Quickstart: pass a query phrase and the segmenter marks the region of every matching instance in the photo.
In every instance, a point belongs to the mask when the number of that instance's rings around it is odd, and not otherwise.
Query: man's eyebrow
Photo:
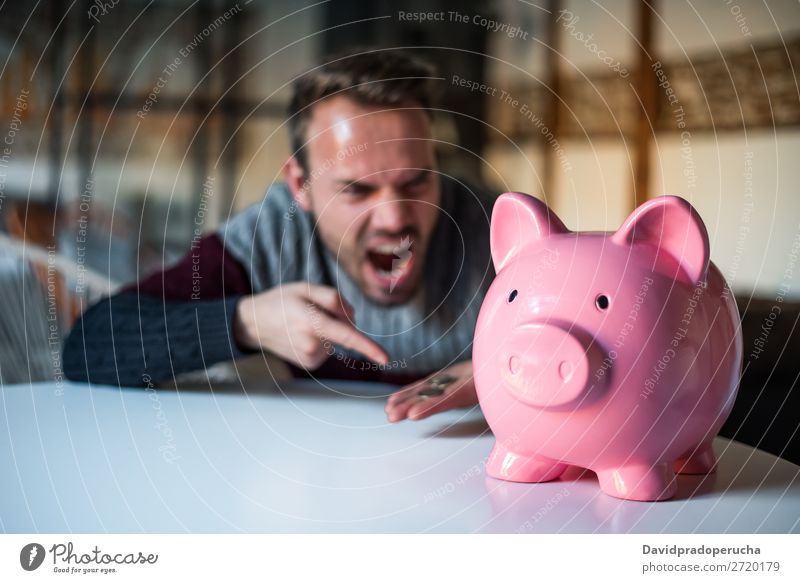
[[[351,187],[363,189],[377,189],[376,185],[369,182],[346,178],[342,178],[335,181],[338,186],[345,187]],[[418,182],[427,177],[428,173],[433,169],[425,167],[427,168],[422,168],[411,177],[405,180],[401,183],[401,187]]]
[[[338,179],[335,183],[341,187],[352,187],[362,189],[369,189],[371,190],[377,187],[373,184],[363,181],[348,179]]]
[[[419,182],[428,177],[428,175],[432,170],[429,168],[422,168],[414,175],[410,178],[404,181],[400,186],[405,186],[413,184]]]

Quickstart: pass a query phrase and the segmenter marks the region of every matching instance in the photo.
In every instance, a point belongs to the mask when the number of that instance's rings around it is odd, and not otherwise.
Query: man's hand
[[[386,414],[390,422],[396,422],[404,419],[419,420],[453,408],[468,407],[478,403],[472,372],[472,361],[465,361],[445,369],[429,377],[402,388],[390,396],[385,407]],[[442,396],[430,396],[418,395],[419,391],[431,386],[430,380],[434,377],[448,375],[457,379],[445,387]]]
[[[357,351],[372,361],[382,364],[388,363],[388,356],[380,346],[352,326],[352,309],[334,288],[300,282],[277,287],[261,293],[243,298],[237,305],[234,329],[236,340],[242,346],[253,349],[262,348],[300,367],[311,370],[316,369],[331,355],[335,344]]]

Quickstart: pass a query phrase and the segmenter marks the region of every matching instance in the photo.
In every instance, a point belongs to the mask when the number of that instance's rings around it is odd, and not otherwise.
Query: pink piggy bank
[[[689,203],[679,197],[663,196],[639,206],[616,232],[571,232],[543,202],[522,193],[506,193],[495,202],[491,222],[491,252],[497,275],[485,298],[477,322],[473,348],[474,375],[481,408],[497,439],[487,463],[487,473],[495,478],[520,482],[541,482],[556,479],[571,464],[595,471],[603,491],[615,497],[636,500],[663,500],[675,495],[675,473],[712,473],[716,463],[711,443],[734,403],[742,359],[742,341],[737,309],[723,276],[709,258],[709,240],[704,224]]]

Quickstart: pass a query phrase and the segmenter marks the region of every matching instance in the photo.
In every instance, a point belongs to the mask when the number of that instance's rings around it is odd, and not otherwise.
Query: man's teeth
[[[401,251],[404,247],[398,244],[387,243],[375,247],[373,250],[376,252],[383,254],[394,254]]]
[[[410,258],[400,261],[396,259],[393,263],[395,264],[391,270],[386,270],[376,267],[376,270],[379,275],[383,277],[397,277],[403,274],[403,273],[410,262]]]

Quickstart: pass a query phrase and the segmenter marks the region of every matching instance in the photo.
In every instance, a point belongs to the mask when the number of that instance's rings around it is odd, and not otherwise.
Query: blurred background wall
[[[443,101],[435,123],[444,170],[485,182],[498,190],[523,190],[546,200],[572,229],[615,230],[637,203],[662,193],[681,194],[698,209],[709,228],[713,258],[734,288],[743,318],[748,402],[732,417],[730,432],[745,432],[754,419],[777,419],[786,432],[767,435],[765,421],[753,430],[759,439],[773,439],[773,451],[783,452],[796,435],[800,226],[800,5],[794,0],[603,1],[573,0],[423,1],[154,0],[46,0],[35,4],[5,2],[0,9],[0,217],[6,281],[7,313],[45,314],[38,333],[55,347],[73,319],[93,299],[177,258],[187,250],[196,227],[211,230],[229,215],[260,199],[289,155],[284,113],[292,80],[331,53],[358,46],[407,47],[438,63]],[[32,370],[28,351],[0,371],[0,379],[37,378],[59,368],[53,357]],[[15,335],[28,333],[5,317],[0,346],[8,355],[20,348]],[[45,321],[52,304],[60,322],[55,334]],[[769,330],[766,356],[755,352],[766,326]],[[38,261],[29,252],[21,268],[18,259],[28,249],[39,249]]]
[[[798,234],[800,166],[791,162],[798,151],[800,113],[796,68],[800,47],[800,8],[791,0],[762,3],[719,0],[645,3],[637,0],[543,2],[538,6],[517,0],[444,2],[416,1],[241,2],[198,0],[52,2],[4,4],[0,21],[0,108],[8,152],[2,157],[2,200],[43,202],[71,209],[87,198],[92,216],[91,234],[114,232],[126,253],[141,245],[144,269],[182,251],[190,239],[195,216],[202,205],[206,229],[231,212],[259,200],[289,154],[283,116],[292,80],[330,53],[361,45],[415,47],[440,65],[444,98],[437,125],[443,162],[449,171],[482,179],[496,188],[522,190],[545,198],[572,229],[614,229],[637,202],[661,193],[682,194],[700,210],[711,232],[713,256],[738,293],[772,296],[782,281],[787,252]],[[134,265],[120,259],[109,268],[121,281],[135,277]],[[403,15],[441,12],[444,18],[422,22]],[[93,266],[108,272],[109,264],[91,257]],[[459,85],[459,81],[486,85],[482,91]],[[792,286],[788,296],[800,298],[800,286]]]

